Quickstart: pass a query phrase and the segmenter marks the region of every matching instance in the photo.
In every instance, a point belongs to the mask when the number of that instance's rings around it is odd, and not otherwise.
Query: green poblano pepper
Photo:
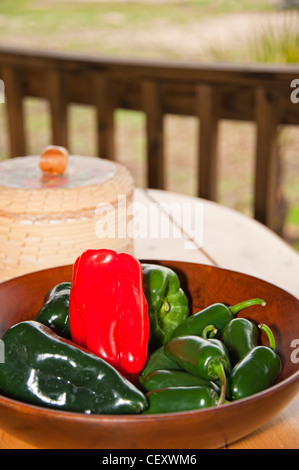
[[[2,394],[14,399],[35,405],[51,408],[88,414],[135,414],[144,411],[148,405],[145,395],[103,359],[79,348],[73,343],[60,337],[45,325],[35,321],[25,321],[12,326],[4,335],[2,339],[5,346],[5,362],[0,365],[0,390]]]
[[[178,275],[171,269],[167,267],[158,265],[142,263],[143,273],[143,285],[144,291],[148,305],[148,311],[150,322],[150,327],[149,350],[152,351],[168,342],[177,326],[189,316],[189,308],[187,296],[181,287]]]
[[[71,340],[71,334],[69,320],[69,303],[71,283],[62,283],[55,286],[48,292],[45,298],[45,301],[35,319],[37,321],[47,326],[60,336],[64,337]]]
[[[69,295],[71,288],[71,282],[69,282],[65,281],[55,285],[55,286],[48,291],[45,297],[44,302],[46,302],[52,298],[57,295],[68,293]]]

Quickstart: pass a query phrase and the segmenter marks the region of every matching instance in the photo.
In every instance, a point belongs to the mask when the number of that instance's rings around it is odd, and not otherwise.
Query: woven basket
[[[132,177],[128,170],[118,163],[91,157],[70,156],[69,161],[70,169],[75,161],[78,178],[78,168],[87,169],[89,164],[99,167],[99,176],[103,167],[104,171],[98,184],[96,176],[73,184],[71,176],[66,183],[60,176],[53,188],[53,178],[45,184],[38,187],[36,181],[41,181],[41,176],[24,178],[27,161],[32,166],[35,158],[38,163],[38,157],[21,157],[13,159],[8,163],[4,162],[0,163],[0,281],[45,268],[74,263],[75,259],[86,249],[108,248],[117,251],[133,252],[133,240],[128,236],[126,228],[128,220],[127,211],[128,205],[132,203],[134,186]],[[16,174],[11,169],[19,169],[23,166],[23,177],[16,182],[5,184],[8,175]],[[6,166],[11,165],[9,174]]]

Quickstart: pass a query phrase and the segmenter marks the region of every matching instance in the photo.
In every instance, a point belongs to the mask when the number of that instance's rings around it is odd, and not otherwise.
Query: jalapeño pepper
[[[250,396],[263,390],[273,385],[280,373],[281,367],[281,362],[279,357],[276,353],[276,345],[273,333],[268,326],[260,323],[259,328],[267,334],[269,341],[269,346],[257,346],[247,353],[243,359],[235,365],[228,380],[228,392],[230,400],[236,400]]]
[[[89,414],[133,414],[142,412],[147,406],[147,400],[141,392],[104,360],[78,347],[70,341],[56,335],[51,329],[36,321],[26,321],[17,324],[9,329],[2,338],[5,346],[5,363],[0,364],[0,389],[3,394],[17,400],[46,407]]]
[[[151,352],[167,342],[171,337],[173,332],[178,325],[188,317],[189,313],[188,299],[180,285],[180,281],[177,274],[173,270],[168,267],[142,263],[143,275],[143,287],[148,305],[148,312],[150,323],[149,352]]]
[[[181,370],[181,368],[176,361],[174,361],[167,357],[164,351],[164,346],[160,346],[160,347],[151,353],[147,360],[146,364],[144,368],[141,372],[139,379],[140,383],[141,383],[147,375],[153,371],[162,369],[173,370]]]
[[[148,374],[141,382],[144,389],[147,392],[163,388],[175,387],[190,386],[205,386],[213,388],[215,391],[219,392],[219,387],[211,381],[204,380],[197,376],[181,370],[155,370]]]
[[[165,354],[171,359],[177,362],[183,369],[192,374],[196,375],[205,380],[210,381],[220,379],[221,389],[219,404],[224,403],[226,392],[226,373],[229,373],[231,368],[229,356],[225,346],[219,339],[206,339],[199,336],[183,336],[170,340],[164,347]]]
[[[156,390],[146,393],[146,397],[148,401],[148,408],[142,414],[165,413],[183,411],[198,409],[214,406],[219,404],[219,398],[216,392],[212,388],[203,386],[193,386],[189,387],[172,387]]]
[[[234,365],[238,362],[252,349],[257,346],[258,329],[255,324],[251,321],[245,318],[235,318],[229,322],[224,329],[222,336],[222,340],[226,346],[228,350],[230,357],[232,365]]]
[[[189,335],[197,335],[202,336],[204,330],[207,326],[212,325],[217,329],[218,335],[222,334],[225,327],[234,317],[237,313],[246,308],[255,305],[266,305],[265,301],[261,299],[251,299],[229,307],[224,304],[218,303],[212,305],[192,315],[188,316],[173,332],[172,338]]]

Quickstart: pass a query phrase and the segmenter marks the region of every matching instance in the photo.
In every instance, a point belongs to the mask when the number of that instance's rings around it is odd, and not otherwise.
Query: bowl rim
[[[271,286],[281,291],[286,293],[296,301],[299,302],[299,293],[298,297],[288,290],[262,278],[242,271],[236,270],[231,269],[216,265],[211,265],[202,263],[198,263],[190,261],[179,260],[163,259],[159,259],[137,258],[140,263],[162,264],[163,266],[169,263],[182,264],[186,265],[201,266],[207,269],[211,269],[220,270],[224,272],[236,274],[247,277],[253,280],[256,280],[260,282]],[[0,282],[0,287],[4,284],[12,283],[17,280],[25,277],[32,276],[37,276],[43,273],[55,270],[72,269],[73,264],[68,264],[64,265],[59,265],[47,268],[41,269],[31,272],[19,275]]]
[[[118,423],[141,421],[149,421],[154,420],[165,421],[170,421],[174,419],[183,419],[206,415],[213,413],[219,413],[223,408],[228,409],[245,406],[253,402],[261,400],[274,393],[278,393],[289,385],[298,383],[298,391],[299,389],[299,369],[281,381],[264,390],[247,397],[226,403],[218,407],[214,406],[200,409],[163,413],[141,414],[143,413],[131,414],[88,414],[77,412],[57,409],[28,403],[0,394],[0,405],[2,404],[8,408],[18,408],[18,410],[46,415],[55,416],[63,418],[71,418],[77,421],[86,420],[98,423],[107,421]],[[283,292],[287,293],[295,302],[299,302],[299,299],[285,289],[263,279],[241,271],[237,271],[218,266],[179,260],[158,259],[147,259],[139,258],[140,263],[164,264],[162,265],[173,264],[196,265],[204,267],[206,269],[214,269],[245,276],[262,283],[270,285]],[[73,265],[67,264],[43,269],[18,276],[1,282],[0,285],[12,283],[19,279],[30,276],[37,276],[42,273],[62,269],[71,269]]]

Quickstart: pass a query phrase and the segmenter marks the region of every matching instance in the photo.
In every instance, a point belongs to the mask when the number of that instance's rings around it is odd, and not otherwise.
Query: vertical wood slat
[[[8,120],[10,149],[10,156],[13,157],[22,156],[26,155],[26,140],[24,120],[23,94],[18,72],[9,66],[3,66],[2,71],[1,78],[4,82],[5,90],[5,97]]]
[[[62,146],[68,148],[68,111],[66,94],[66,90],[64,86],[63,79],[63,75],[55,70],[50,70],[47,75],[47,85],[49,89],[51,97],[50,100],[51,125],[52,135],[52,144]]]
[[[146,136],[147,168],[147,187],[154,189],[164,189],[165,185],[164,166],[164,118],[161,101],[161,95],[159,85],[153,81],[144,81],[142,85],[144,111],[146,115]]]
[[[217,200],[217,175],[218,163],[217,152],[218,130],[218,116],[219,98],[215,87],[207,84],[201,84],[196,86],[196,111],[200,121],[199,132],[199,140],[198,149],[199,153],[198,160],[199,165],[198,172],[198,196],[207,199],[215,201]]]
[[[115,160],[115,121],[114,117],[115,109],[114,96],[113,89],[106,78],[99,74],[92,74],[91,79],[94,92],[94,101],[96,112],[96,141],[97,155],[101,158]]]
[[[271,228],[275,229],[275,198],[277,178],[278,162],[278,126],[279,118],[278,99],[274,94],[262,87],[258,87],[256,91],[256,129],[257,133],[256,138],[256,155],[254,209],[254,218]]]

